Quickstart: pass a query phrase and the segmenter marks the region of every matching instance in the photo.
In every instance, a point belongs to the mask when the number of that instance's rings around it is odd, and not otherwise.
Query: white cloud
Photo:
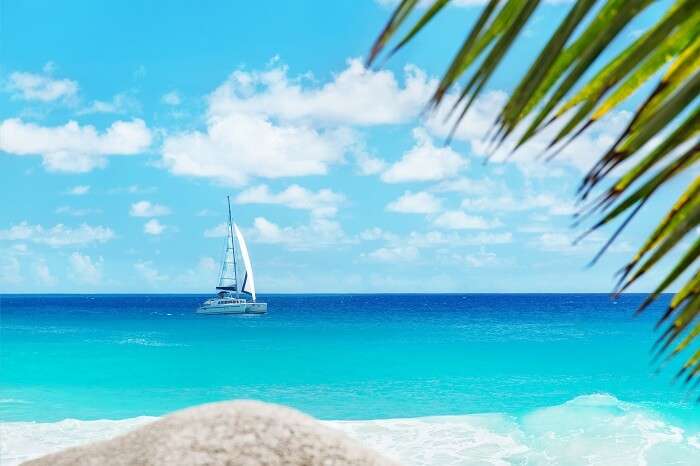
[[[548,231],[540,234],[529,244],[542,251],[566,254],[576,254],[580,253],[591,254],[599,251],[608,239],[604,234],[595,231],[576,243],[577,233],[572,231],[563,232],[561,231]],[[608,248],[608,253],[629,253],[635,250],[627,241],[619,239]]]
[[[93,208],[74,208],[70,206],[59,206],[55,211],[55,213],[68,215],[76,217],[80,217],[89,215],[93,214],[97,214],[103,212],[99,209]]]
[[[162,162],[173,174],[209,178],[233,185],[245,185],[251,177],[274,178],[326,174],[331,165],[342,162],[347,153],[355,153],[360,171],[364,173],[376,173],[384,168],[383,162],[365,153],[357,135],[347,127],[354,126],[400,123],[414,118],[428,97],[434,83],[415,67],[406,67],[402,86],[391,71],[366,71],[359,59],[348,61],[348,67],[325,84],[319,85],[306,77],[289,78],[286,68],[280,66],[261,72],[236,71],[208,97],[207,131],[192,131],[166,136],[162,149]]]
[[[130,121],[116,121],[102,133],[98,132],[94,126],[89,125],[81,126],[73,120],[63,126],[45,127],[30,123],[25,123],[21,119],[11,118],[0,123],[0,150],[13,155],[41,155],[46,169],[51,171],[86,172],[106,164],[106,155],[132,155],[140,153],[149,147],[151,142],[151,133],[142,120],[137,119]]]
[[[429,214],[435,213],[441,211],[441,200],[430,193],[423,191],[414,193],[407,191],[400,197],[387,205],[386,209],[390,211],[404,213]]]
[[[404,236],[384,230],[378,227],[374,227],[360,232],[359,239],[366,241],[377,241],[381,240],[394,247],[404,247],[408,245],[420,248],[444,248],[468,246],[477,246],[505,244],[512,242],[512,232],[495,233],[487,232],[480,232],[472,234],[464,234],[456,232],[433,231],[423,232],[412,231]]]
[[[94,260],[88,255],[81,254],[77,252],[73,252],[69,257],[70,273],[73,279],[79,282],[87,284],[95,285],[101,282],[102,276],[103,258],[101,257]]]
[[[463,177],[455,179],[446,180],[439,183],[432,189],[438,192],[454,192],[471,195],[488,195],[506,188],[500,183],[498,183],[489,178],[485,177],[476,179]]]
[[[134,264],[134,268],[141,278],[147,282],[151,286],[156,286],[164,281],[168,280],[168,276],[160,273],[155,267],[151,261],[138,261]]]
[[[609,148],[629,120],[630,113],[625,111],[610,113],[578,137],[570,144],[554,159],[546,164],[540,157],[545,153],[550,142],[566,122],[566,118],[561,118],[536,135],[513,154],[515,143],[527,125],[528,121],[508,138],[492,156],[490,160],[496,163],[508,160],[516,165],[526,176],[541,177],[561,176],[569,169],[573,168],[579,173],[587,171],[598,157]],[[453,138],[469,143],[474,154],[483,157],[490,153],[491,146],[489,140],[484,137],[489,131],[508,97],[504,91],[490,91],[477,98],[458,126]],[[444,138],[449,134],[460,111],[454,112],[448,119],[448,113],[457,97],[453,94],[449,94],[441,105],[427,120],[426,126],[432,134]]]
[[[78,115],[83,115],[100,113],[105,114],[125,114],[139,111],[141,106],[139,102],[133,96],[128,93],[118,93],[112,97],[112,99],[108,101],[95,100],[88,105],[77,112]]]
[[[507,244],[512,242],[512,232],[493,233],[481,232],[474,234],[465,235],[454,232],[448,233],[440,231],[429,231],[424,233],[412,231],[405,237],[399,237],[393,242],[398,242],[415,246],[420,248],[443,247],[476,246]]]
[[[321,217],[311,217],[308,225],[282,227],[262,217],[256,217],[254,221],[253,228],[249,230],[252,240],[259,243],[276,244],[284,245],[291,250],[307,250],[339,245],[350,242],[342,228],[339,222]]]
[[[394,183],[416,181],[437,181],[457,176],[461,170],[468,166],[468,161],[455,152],[451,147],[436,147],[424,128],[417,128],[412,131],[417,144],[400,159],[380,175],[383,182]]]
[[[90,186],[88,185],[78,185],[73,187],[67,191],[67,194],[77,196],[79,196],[87,194],[90,190]]]
[[[86,224],[83,224],[76,228],[69,228],[62,224],[58,224],[50,228],[45,228],[40,225],[31,225],[26,222],[22,222],[5,230],[0,230],[0,240],[23,241],[30,241],[35,243],[44,244],[54,247],[87,245],[94,243],[103,243],[114,238],[115,234],[110,228],[99,226],[94,227]]]
[[[322,216],[333,216],[337,211],[338,207],[344,200],[344,196],[329,189],[322,189],[316,192],[311,191],[295,184],[278,193],[272,193],[266,185],[262,185],[246,189],[236,196],[235,202],[239,204],[274,204],[283,205],[295,209],[309,210],[313,215]]]
[[[204,236],[209,238],[218,237],[223,237],[228,235],[229,229],[227,223],[222,223],[204,231]]]
[[[398,237],[394,233],[388,232],[378,227],[373,227],[362,231],[359,235],[359,239],[366,241],[371,241],[384,240],[389,241],[394,239]]]
[[[162,216],[170,214],[170,209],[166,206],[155,203],[151,203],[150,201],[143,200],[132,204],[130,210],[130,215],[136,217],[153,217]]]
[[[362,151],[356,151],[355,155],[355,159],[358,169],[360,175],[374,175],[382,172],[387,168],[387,163],[381,159],[370,155]]]
[[[464,256],[463,259],[468,265],[474,268],[478,268],[495,265],[499,263],[498,257],[495,253],[489,252],[481,251],[475,254],[469,254]]]
[[[175,91],[171,91],[161,96],[161,100],[164,104],[172,106],[177,106],[181,104],[181,98],[179,94]]]
[[[219,118],[233,114],[250,114],[276,117],[288,121],[308,120],[323,124],[350,125],[370,125],[402,123],[414,118],[425,104],[436,84],[435,80],[429,80],[423,71],[412,65],[404,66],[403,87],[390,70],[366,70],[359,58],[348,60],[346,69],[334,76],[333,80],[321,86],[314,86],[312,79],[290,78],[287,74],[287,67],[280,66],[261,72],[235,71],[224,84],[217,88],[210,98],[209,116]],[[304,87],[304,81],[313,84]]]
[[[419,250],[411,245],[406,247],[383,247],[366,254],[366,257],[372,261],[389,263],[406,262],[410,262],[416,260],[419,256]]]
[[[53,286],[57,284],[57,279],[54,277],[45,261],[41,259],[34,264],[34,275],[38,280],[40,284],[48,286]]]
[[[144,224],[144,232],[150,235],[157,236],[163,233],[166,228],[166,226],[162,224],[156,219],[151,219]]]
[[[21,267],[19,259],[15,255],[7,254],[4,250],[0,256],[0,283],[13,285],[17,285],[22,282]]]
[[[199,261],[197,267],[201,270],[212,272],[216,272],[219,266],[213,258],[209,257],[202,257]]]
[[[154,186],[148,187],[144,187],[137,185],[129,185],[131,186],[113,188],[109,190],[109,194],[118,194],[122,193],[135,194],[147,194],[155,192],[157,190]]]
[[[562,197],[558,197],[551,194],[545,193],[536,194],[530,193],[524,193],[520,195],[514,195],[507,191],[500,195],[495,194],[488,196],[467,198],[462,201],[461,206],[464,210],[473,211],[506,212],[515,212],[536,209],[546,209],[551,215],[570,215],[575,212],[575,208],[573,204]]]
[[[173,174],[209,178],[232,185],[245,185],[251,177],[276,178],[326,174],[330,164],[342,161],[345,153],[353,144],[353,137],[350,132],[338,129],[321,130],[305,125],[277,124],[261,116],[233,113],[227,116],[209,120],[207,132],[192,131],[166,137],[162,149],[162,162]]]
[[[500,223],[496,221],[489,221],[479,216],[471,216],[462,211],[447,211],[438,216],[433,222],[436,227],[455,230],[470,229],[488,229],[496,227],[500,225]]]
[[[15,286],[23,283],[22,266],[20,259],[22,256],[26,256],[29,252],[27,245],[23,243],[14,243],[9,247],[0,249],[0,284],[11,285]]]
[[[49,102],[61,99],[66,100],[74,98],[78,91],[78,86],[77,82],[67,79],[56,79],[47,74],[37,74],[26,72],[14,72],[9,75],[6,86],[7,90],[12,93],[13,97],[24,100],[34,101]],[[51,71],[50,67],[45,70]]]

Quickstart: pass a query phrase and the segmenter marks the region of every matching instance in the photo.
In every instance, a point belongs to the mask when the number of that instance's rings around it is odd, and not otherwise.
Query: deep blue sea
[[[652,328],[668,297],[638,318],[632,316],[643,295],[625,295],[613,302],[607,294],[441,294],[380,295],[269,295],[261,298],[269,303],[269,313],[262,316],[206,316],[193,314],[205,295],[2,295],[0,303],[0,462],[4,465],[81,441],[108,436],[171,411],[200,403],[237,398],[250,398],[289,405],[324,420],[408,464],[493,464],[700,465],[700,407],[682,386],[672,384],[673,366],[656,374],[649,352],[656,335]]]

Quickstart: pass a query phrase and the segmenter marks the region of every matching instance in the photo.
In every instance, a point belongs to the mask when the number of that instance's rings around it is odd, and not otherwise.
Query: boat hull
[[[218,314],[244,314],[246,311],[247,303],[232,303],[228,304],[222,304],[204,305],[197,309],[196,313],[201,314],[207,314],[211,315]]]
[[[204,305],[197,309],[196,313],[201,314],[215,315],[234,314],[265,314],[267,311],[267,303],[249,302],[245,302],[243,303],[236,303],[220,304]]]

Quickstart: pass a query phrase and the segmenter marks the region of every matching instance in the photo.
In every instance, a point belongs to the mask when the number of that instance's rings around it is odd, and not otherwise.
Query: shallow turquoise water
[[[681,387],[671,385],[672,367],[655,376],[648,354],[655,335],[651,329],[664,303],[660,303],[639,319],[631,316],[642,296],[627,295],[614,302],[606,295],[268,295],[269,313],[264,316],[198,316],[193,313],[202,296],[3,296],[1,301],[0,346],[0,420],[12,427],[19,421],[57,422],[67,418],[90,420],[155,416],[198,403],[235,398],[254,398],[291,405],[320,418],[336,420],[406,418],[447,415],[499,414],[499,427],[511,419],[523,435],[534,428],[523,423],[544,411],[551,422],[551,413],[564,406],[564,412],[595,423],[601,412],[627,427],[618,417],[638,413],[666,429],[682,429],[684,442],[692,444],[700,427],[700,409]]]

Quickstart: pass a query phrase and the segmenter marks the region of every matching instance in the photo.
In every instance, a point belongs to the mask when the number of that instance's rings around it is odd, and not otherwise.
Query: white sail
[[[218,284],[217,288],[227,290],[236,290],[236,278],[233,243],[233,238],[229,232],[227,239],[227,245],[222,265]]]
[[[245,268],[246,274],[242,290],[243,291],[251,294],[253,301],[256,301],[256,295],[253,272],[250,258],[244,238],[238,226],[234,222],[234,229],[239,245]]]

